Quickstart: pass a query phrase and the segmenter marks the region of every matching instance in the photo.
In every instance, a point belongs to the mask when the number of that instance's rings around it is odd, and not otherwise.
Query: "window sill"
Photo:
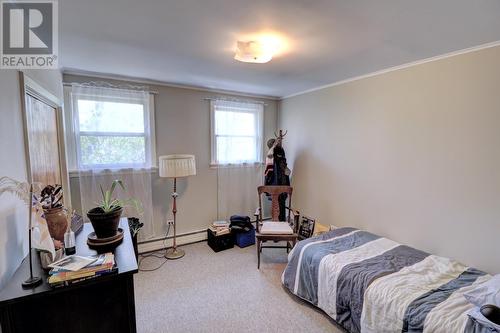
[[[158,167],[154,167],[140,168],[132,168],[110,169],[105,169],[85,170],[79,171],[81,170],[69,170],[69,178],[78,178],[81,176],[89,176],[103,174],[111,174],[120,175],[132,174],[149,173],[153,174],[158,172]]]
[[[220,164],[216,164],[212,163],[209,165],[210,169],[229,168],[247,168],[264,166],[264,163],[262,162],[256,162],[252,163],[236,163]]]

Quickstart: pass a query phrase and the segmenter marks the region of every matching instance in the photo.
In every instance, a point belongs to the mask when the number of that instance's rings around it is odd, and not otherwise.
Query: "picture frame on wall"
[[[315,224],[315,219],[305,216],[303,216],[299,224],[298,233],[298,239],[301,240],[308,238],[309,238],[313,235]]]

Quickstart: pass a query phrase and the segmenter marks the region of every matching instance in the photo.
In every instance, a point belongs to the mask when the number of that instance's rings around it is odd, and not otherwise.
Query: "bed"
[[[348,331],[354,333],[385,332],[493,332],[480,325],[468,314],[474,306],[464,298],[464,293],[489,280],[491,276],[479,270],[465,266],[453,260],[429,254],[368,232],[352,228],[339,228],[316,237],[299,242],[289,254],[287,266],[282,276],[282,284],[293,294],[320,308],[334,320]]]

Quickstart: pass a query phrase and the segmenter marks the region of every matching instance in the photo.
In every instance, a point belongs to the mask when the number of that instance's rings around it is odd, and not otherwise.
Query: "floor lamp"
[[[165,257],[168,259],[177,259],[183,257],[186,253],[181,249],[177,249],[176,238],[176,216],[177,210],[176,203],[176,199],[178,195],[176,187],[177,178],[186,177],[196,175],[196,170],[195,155],[168,155],[159,157],[159,177],[173,178],[173,191],[171,195],[173,199],[173,205],[172,209],[173,217],[173,246],[165,252]]]

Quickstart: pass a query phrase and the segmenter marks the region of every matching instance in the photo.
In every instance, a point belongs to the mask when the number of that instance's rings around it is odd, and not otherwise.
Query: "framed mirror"
[[[28,181],[42,183],[42,187],[49,184],[51,185],[58,184],[62,185],[64,194],[63,198],[65,207],[71,207],[71,200],[64,139],[64,127],[62,107],[62,101],[24,73],[19,71],[21,88],[21,101],[23,112],[25,147]]]

